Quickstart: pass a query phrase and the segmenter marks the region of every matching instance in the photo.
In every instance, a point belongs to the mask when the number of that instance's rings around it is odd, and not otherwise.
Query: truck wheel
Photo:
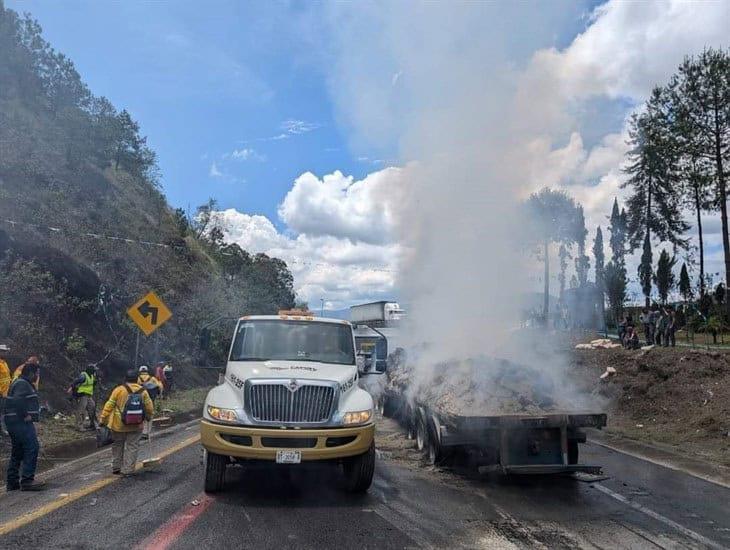
[[[568,440],[568,464],[573,465],[578,464],[579,454],[579,448],[577,440]]]
[[[432,425],[430,430],[429,430],[426,444],[427,450],[427,461],[429,465],[436,465],[442,463],[449,457],[444,447],[441,446],[440,441],[435,432],[435,429]]]
[[[381,397],[381,406],[382,408],[381,413],[383,417],[392,418],[396,417],[396,404],[393,399],[385,395]]]
[[[348,492],[355,493],[363,493],[367,491],[372,482],[375,466],[375,446],[373,442],[367,452],[361,455],[345,459],[343,466],[345,481],[345,488]]]
[[[422,415],[418,414],[415,420],[416,441],[417,449],[422,452],[426,450],[429,439],[425,420],[423,419]]]
[[[225,472],[227,464],[227,457],[209,452],[205,452],[205,482],[204,487],[206,492],[213,493],[220,491],[223,487],[225,476]]]

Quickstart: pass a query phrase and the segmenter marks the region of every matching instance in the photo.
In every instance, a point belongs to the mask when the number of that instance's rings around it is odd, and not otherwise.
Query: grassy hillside
[[[0,0],[0,342],[13,346],[13,364],[32,353],[43,356],[45,387],[52,401],[62,403],[60,389],[84,363],[100,361],[106,377],[117,377],[133,358],[136,331],[126,316],[126,309],[149,290],[155,290],[173,311],[173,319],[151,338],[141,338],[142,361],[148,363],[157,358],[170,360],[179,367],[187,366],[190,382],[199,378],[192,372],[200,326],[220,316],[236,316],[246,313],[267,313],[293,305],[292,277],[284,262],[262,255],[251,256],[236,246],[223,243],[217,230],[206,223],[207,206],[191,219],[170,207],[160,189],[156,158],[127,112],[117,110],[107,99],[94,96],[82,81],[71,62],[43,40],[40,27],[33,20],[5,8]],[[220,331],[210,360],[221,361],[225,343]]]

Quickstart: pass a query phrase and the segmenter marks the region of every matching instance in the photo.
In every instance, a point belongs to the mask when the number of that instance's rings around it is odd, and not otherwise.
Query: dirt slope
[[[684,348],[655,348],[647,351],[635,351],[620,349],[575,350],[570,368],[582,392],[597,394],[606,398],[609,417],[607,430],[640,440],[671,445],[685,453],[697,455],[730,466],[730,353]],[[603,381],[598,378],[609,367],[615,368],[617,373]]]

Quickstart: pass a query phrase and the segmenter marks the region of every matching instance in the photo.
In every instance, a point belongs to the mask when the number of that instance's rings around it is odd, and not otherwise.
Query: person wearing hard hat
[[[73,396],[76,400],[76,411],[77,427],[80,431],[84,431],[84,419],[88,415],[90,425],[88,429],[95,430],[97,426],[95,410],[94,392],[97,381],[96,374],[96,368],[94,364],[89,364],[86,368],[73,383]]]
[[[163,387],[159,380],[149,373],[149,369],[145,364],[139,367],[137,383],[145,389],[153,402],[156,398],[162,394]],[[143,430],[143,437],[148,438],[151,430],[152,425],[151,416],[149,420],[145,420]]]
[[[12,379],[10,368],[7,362],[4,358],[10,350],[9,346],[5,344],[0,344],[0,411],[3,411],[4,405]],[[3,435],[7,435],[4,424],[0,423],[1,428],[0,432]]]
[[[22,376],[23,369],[26,364],[33,364],[39,367],[36,370],[36,378],[32,382],[33,385],[37,392],[39,388],[40,372],[40,362],[38,356],[30,356],[25,362],[17,367],[14,372],[12,377],[13,381],[17,379]]]
[[[163,369],[164,384],[164,390],[166,395],[169,395],[172,389],[173,381],[173,368],[170,364],[166,364]]]
[[[105,404],[100,419],[101,424],[106,425],[111,432],[113,441],[112,448],[112,473],[116,475],[132,475],[135,469],[139,447],[139,443],[142,433],[141,428],[143,419],[152,417],[154,410],[154,406],[146,390],[137,382],[138,374],[135,369],[130,369],[126,374],[124,383],[116,387]]]

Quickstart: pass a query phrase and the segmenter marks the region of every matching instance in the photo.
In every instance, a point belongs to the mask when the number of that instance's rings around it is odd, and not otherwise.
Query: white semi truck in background
[[[369,303],[352,306],[350,309],[350,320],[353,325],[364,324],[375,328],[387,326],[403,320],[405,316],[405,312],[396,301],[378,301]]]
[[[222,489],[228,464],[266,461],[286,467],[309,461],[327,461],[342,464],[346,489],[352,492],[364,492],[371,486],[375,464],[374,427],[374,403],[370,394],[357,385],[360,374],[381,374],[376,370],[359,372],[352,326],[348,321],[315,317],[309,312],[282,311],[276,316],[244,316],[237,322],[222,383],[210,390],[206,399],[200,426],[205,468],[205,490],[212,493]]]

